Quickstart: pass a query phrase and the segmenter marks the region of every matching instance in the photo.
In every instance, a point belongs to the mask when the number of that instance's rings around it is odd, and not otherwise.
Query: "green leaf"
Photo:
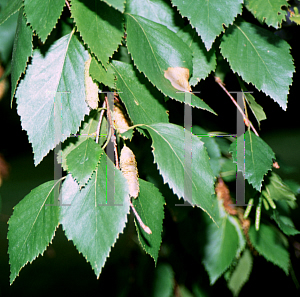
[[[23,13],[23,8],[21,8],[19,14],[15,38],[13,47],[12,60],[12,68],[11,79],[12,83],[11,94],[11,104],[12,104],[15,93],[19,80],[21,76],[25,71],[27,66],[28,58],[32,56],[33,51],[32,46],[33,33],[30,27],[26,25],[26,21],[25,17]]]
[[[193,293],[195,297],[207,297],[209,296],[207,292],[206,292],[204,288],[203,290],[202,286],[200,287],[198,283],[194,283],[193,286]]]
[[[87,52],[72,32],[72,33],[61,38],[53,44],[45,55],[38,49],[34,50],[32,62],[28,67],[25,77],[20,83],[16,93],[18,113],[21,117],[22,128],[27,131],[28,136],[33,148],[35,165],[39,164],[43,157],[61,141],[63,141],[71,134],[76,133],[84,116],[89,110],[85,101],[84,68],[84,63],[88,58]],[[55,118],[54,108],[58,114]],[[61,117],[58,115],[61,111]]]
[[[229,152],[232,152],[232,156],[233,160],[238,166],[237,170],[243,173],[245,177],[248,181],[256,190],[260,191],[261,189],[262,183],[264,176],[268,171],[272,169],[273,159],[275,159],[275,155],[271,148],[259,137],[252,132],[247,131],[245,134],[237,138],[237,140],[230,145]],[[237,160],[237,151],[242,152],[244,151],[244,160]]]
[[[96,132],[98,124],[100,117],[100,113],[93,109],[88,117],[87,115],[82,123],[78,135],[74,135],[66,140],[62,145],[62,158],[57,162],[61,163],[64,170],[67,171],[69,170],[67,164],[68,155],[75,149],[83,142],[88,138],[95,140],[96,138]],[[105,118],[102,118],[102,124],[100,129],[100,133],[99,142],[100,146],[103,145],[106,139],[107,126],[107,122]]]
[[[183,285],[179,285],[179,290],[177,290],[181,293],[179,293],[181,297],[193,297],[193,296],[189,290]]]
[[[205,79],[208,76],[210,72],[214,71],[216,67],[216,57],[214,47],[209,51],[207,51],[203,43],[200,38],[197,34],[196,30],[189,25],[184,28],[184,29],[179,31],[177,34],[187,45],[191,48],[193,56],[193,74],[190,80],[190,85],[195,86],[201,79]]]
[[[210,49],[215,39],[220,33],[224,31],[224,25],[227,26],[232,23],[238,14],[241,14],[242,10],[242,6],[243,0],[223,0],[220,4],[220,0],[212,0],[208,1],[204,0],[191,0],[187,1],[179,0],[172,0],[173,5],[177,6],[179,11],[183,17],[187,17],[192,26],[194,27],[204,43],[207,50]]]
[[[249,231],[249,236],[250,240],[254,247],[258,252],[258,253],[264,257],[269,261],[283,269],[286,274],[288,274],[289,266],[289,254],[287,250],[284,245],[278,230],[276,230],[273,226],[269,226],[261,223],[260,226],[259,232],[255,231],[255,227],[251,224]]]
[[[145,181],[139,178],[139,184],[140,190],[138,198],[133,200],[133,204],[137,212],[141,218],[144,224],[149,227],[153,234],[147,234],[140,226],[136,219],[135,221],[136,229],[137,229],[138,235],[139,240],[143,248],[154,260],[156,265],[158,257],[158,254],[162,240],[162,233],[164,213],[164,206],[165,202],[164,198],[157,188],[151,183]]]
[[[78,183],[80,187],[85,186],[98,164],[99,159],[101,155],[104,152],[98,143],[97,145],[94,140],[89,137],[87,137],[80,145],[75,148],[68,154],[67,159],[67,166],[69,171],[73,177]]]
[[[248,281],[252,268],[253,260],[250,251],[246,249],[243,254],[233,272],[228,283],[228,287],[231,291],[232,292],[234,297],[237,297],[244,284]]]
[[[24,4],[27,20],[30,24],[33,30],[35,30],[38,35],[43,43],[44,43],[51,32],[55,26],[63,10],[65,4],[65,0],[47,0],[42,2],[34,0],[24,0]]]
[[[101,0],[105,2],[110,6],[112,6],[116,9],[123,13],[125,8],[125,0]]]
[[[258,123],[258,124],[260,128],[260,121],[267,119],[267,118],[265,114],[261,105],[260,105],[256,102],[254,97],[249,93],[245,93],[245,98],[256,119]]]
[[[126,14],[127,24],[127,44],[128,50],[131,54],[135,64],[139,71],[142,71],[149,80],[155,86],[166,95],[181,102],[185,102],[185,94],[174,88],[169,80],[164,77],[164,72],[170,67],[181,67],[189,69],[191,75],[192,71],[192,52],[185,42],[173,32],[168,29],[164,26],[136,15]],[[191,105],[200,108],[205,109],[213,113],[215,112],[204,102],[199,98],[192,94]]]
[[[172,268],[169,264],[163,263],[159,265],[156,267],[155,272],[153,287],[153,293],[150,297],[171,297],[172,295],[173,290],[174,286],[174,273]]]
[[[72,4],[71,13],[82,38],[105,68],[109,59],[117,49],[121,41],[123,34],[123,21],[122,14],[102,1],[76,0],[72,0]]]
[[[288,7],[288,5],[287,0],[271,0],[267,1],[253,0],[246,0],[245,2],[245,6],[261,23],[265,22],[268,26],[272,26],[277,29],[281,27],[282,23],[282,22],[285,18],[287,14],[287,11],[282,9],[284,7]]]
[[[221,158],[220,163],[221,161],[221,170],[220,175],[225,182],[229,182],[236,181],[236,164],[233,163],[232,160],[225,158]]]
[[[220,172],[221,166],[220,160],[221,156],[221,152],[219,147],[214,137],[210,136],[208,133],[208,131],[196,125],[193,125],[192,129],[192,133],[195,135],[199,137],[206,147],[209,158],[209,160],[214,176],[218,176]]]
[[[11,56],[11,51],[13,46],[14,38],[16,30],[18,17],[18,14],[12,14],[5,23],[0,26],[0,41],[1,39],[0,46],[0,60],[4,63],[6,64],[10,62]]]
[[[262,192],[263,194],[265,193],[271,197],[273,199],[278,201],[283,200],[285,200],[289,202],[293,202],[296,201],[296,197],[292,191],[282,180],[276,173],[272,172],[270,176],[269,175],[266,181],[265,188]]]
[[[214,200],[212,196],[214,192],[214,177],[209,162],[209,158],[204,145],[200,139],[193,135],[191,135],[192,141],[192,155],[193,153],[191,168],[185,167],[185,132],[183,128],[174,124],[158,123],[159,124],[146,125],[140,126],[148,131],[152,139],[152,144],[154,160],[165,183],[168,183],[170,187],[179,198],[183,197],[187,202],[200,207],[213,219],[215,215],[213,209]],[[185,178],[192,185],[191,188],[184,189],[184,182]],[[186,195],[185,197],[185,189],[187,196]]]
[[[257,103],[251,93],[247,93],[248,90],[247,89],[241,79],[237,76],[238,80],[242,90],[246,93],[244,93],[244,98],[245,98],[247,102],[257,121],[260,128],[260,121],[267,119],[266,115],[263,110],[262,106]]]
[[[290,217],[280,214],[277,210],[273,210],[273,214],[272,217],[276,222],[280,229],[287,235],[295,235],[300,233],[295,227]]]
[[[285,178],[284,182],[290,189],[295,195],[296,197],[299,193],[300,195],[300,184],[294,180],[286,179]]]
[[[9,17],[17,12],[23,5],[23,1],[21,0],[8,0],[5,7],[4,6],[3,8],[1,4],[0,22],[0,25],[4,23]]]
[[[114,72],[110,63],[107,67],[107,70],[102,66],[100,62],[98,62],[93,56],[92,59],[90,66],[89,73],[93,80],[95,80],[99,82],[100,83],[102,83],[112,89],[115,89],[115,79]]]
[[[246,244],[245,236],[244,235],[243,230],[238,219],[236,217],[228,215],[228,219],[235,228],[236,232],[238,236],[238,248],[236,252],[236,258],[239,258],[240,256],[240,255],[245,248]]]
[[[6,80],[6,79],[11,73],[11,63],[7,65],[4,70],[4,74],[3,72],[2,75],[0,79],[0,83],[5,80]]]
[[[114,204],[106,204],[107,193],[107,181],[106,156],[104,153],[100,159],[100,163],[86,186],[80,191],[76,182],[69,176],[64,183],[62,190],[63,204],[71,204],[71,206],[63,206],[61,214],[61,222],[66,235],[69,240],[72,240],[77,249],[86,259],[91,265],[98,279],[112,246],[114,245],[119,235],[124,229],[129,211],[129,193],[126,179],[119,170],[115,170],[114,181],[115,189],[114,200]],[[69,189],[76,189],[70,196]],[[110,166],[115,166],[109,159]]]
[[[120,96],[134,125],[147,123],[150,124],[160,122],[168,122],[168,117],[162,96],[148,81],[144,76],[140,74],[134,69],[133,65],[113,60],[111,65],[114,70],[117,77],[116,85],[118,90],[121,91]]]
[[[128,49],[131,53],[135,62],[143,72],[145,67],[151,76],[157,73],[162,73],[170,67],[183,67],[189,69],[191,75],[192,71],[192,53],[188,46],[173,32],[166,27],[162,25],[140,16],[126,13],[127,27],[127,41]],[[139,52],[139,48],[144,48],[143,52]],[[146,55],[149,59],[144,59]],[[151,65],[150,61],[155,63]],[[138,42],[141,44],[138,46]]]
[[[9,243],[8,251],[9,255],[9,261],[11,266],[10,285],[14,281],[22,267],[24,267],[28,262],[32,262],[36,257],[44,252],[54,236],[55,231],[59,223],[59,207],[51,205],[46,206],[46,204],[53,204],[59,189],[59,181],[49,181],[39,186],[33,190],[22,200],[14,207],[14,211],[8,223],[9,225],[8,237]]]
[[[292,82],[292,75],[295,70],[292,57],[290,54],[290,48],[289,44],[272,33],[255,25],[239,20],[227,30],[223,38],[220,46],[222,55],[227,59],[233,71],[238,73],[246,82],[254,84],[257,89],[262,91],[273,99],[280,105],[282,109],[286,110],[287,106],[287,95],[289,91],[289,87]]]
[[[210,280],[210,284],[213,285],[216,281],[225,271],[229,267],[236,255],[238,250],[239,242],[239,238],[235,228],[232,224],[228,218],[229,216],[225,211],[221,200],[218,200],[218,213],[219,213],[216,217],[216,225],[211,220],[207,228],[207,242],[204,247],[204,254],[203,263],[209,275]]]
[[[141,16],[154,22],[166,26],[170,30],[176,33],[180,29],[180,25],[183,25],[183,20],[176,11],[171,5],[170,1],[160,0],[126,0],[126,13],[137,15]]]

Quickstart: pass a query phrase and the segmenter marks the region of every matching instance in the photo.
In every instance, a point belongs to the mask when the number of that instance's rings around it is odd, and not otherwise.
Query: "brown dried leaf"
[[[139,189],[138,176],[137,165],[135,157],[131,149],[126,146],[124,146],[121,151],[120,160],[120,164],[121,170],[123,174],[126,179],[129,186],[129,190],[130,196],[136,198],[138,197]]]
[[[117,131],[121,134],[127,131],[129,128],[128,120],[126,118],[125,113],[121,107],[115,103],[114,108],[113,116],[114,126]]]
[[[229,213],[231,215],[236,215],[237,213],[236,209],[235,209],[231,198],[229,189],[228,188],[222,179],[223,178],[219,178],[215,189],[218,199],[219,199],[223,201],[224,208],[228,214]]]
[[[0,82],[0,101],[3,98],[7,88],[7,80],[6,78]],[[0,79],[4,73],[5,72],[3,67],[0,64]]]
[[[165,71],[164,72],[164,77],[168,79],[171,83],[173,87],[181,91],[186,92],[190,92],[191,90],[191,88],[189,84],[189,69],[181,67],[170,67]]]

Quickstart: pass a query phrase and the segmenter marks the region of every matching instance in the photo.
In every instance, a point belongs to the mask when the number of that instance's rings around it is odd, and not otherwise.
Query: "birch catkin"
[[[138,197],[139,189],[138,177],[137,164],[135,158],[135,156],[131,150],[131,149],[126,146],[124,146],[121,151],[120,160],[120,164],[121,170],[128,183],[130,196],[136,198]]]
[[[91,109],[97,109],[98,105],[98,87],[96,83],[94,83],[92,79],[89,75],[89,70],[92,58],[91,55],[88,60],[85,62],[84,77],[85,86],[86,96],[86,101]]]
[[[115,104],[114,107],[113,117],[114,125],[115,128],[120,134],[125,132],[129,129],[129,125],[127,120],[123,111],[119,106]]]

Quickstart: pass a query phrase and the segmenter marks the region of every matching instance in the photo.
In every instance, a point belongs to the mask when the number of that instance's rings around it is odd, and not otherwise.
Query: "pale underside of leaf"
[[[38,49],[34,51],[31,65],[29,65],[24,79],[20,83],[16,93],[18,114],[21,116],[22,128],[27,131],[28,136],[33,148],[35,165],[39,164],[43,157],[61,141],[63,141],[71,134],[76,133],[84,117],[89,111],[88,107],[85,101],[84,70],[84,63],[88,58],[88,53],[73,34],[73,32],[58,40],[50,47],[45,56]]]

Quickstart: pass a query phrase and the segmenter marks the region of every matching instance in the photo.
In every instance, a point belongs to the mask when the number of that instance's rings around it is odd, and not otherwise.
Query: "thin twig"
[[[111,130],[109,130],[109,132],[107,133],[109,133],[107,137],[106,141],[102,147],[102,148],[104,151],[107,146],[111,138]]]
[[[224,86],[224,84],[219,77],[215,77],[215,80],[226,93],[230,98],[237,108],[242,115],[243,115],[244,121],[247,127],[250,125],[250,126],[255,134],[258,136],[260,136],[259,135],[254,127],[250,121],[246,116],[240,107],[235,100],[227,90]]]
[[[105,111],[105,107],[106,103],[104,100],[101,110],[102,109],[100,114],[100,118],[98,124],[96,132],[96,143],[100,142],[99,141],[99,139],[100,129],[103,117]]]
[[[111,132],[111,140],[113,141],[114,145],[114,147],[116,166],[117,169],[120,169],[119,165],[118,154],[117,149],[116,138],[114,134],[114,130],[113,123],[111,115],[111,113],[108,101],[107,96],[105,96],[105,100],[107,108],[107,113],[109,121]]]
[[[130,199],[130,205],[133,211],[135,216],[141,227],[147,234],[152,234],[152,232],[150,228],[144,224],[142,220],[138,214],[131,201]]]
[[[68,0],[65,0],[65,2],[70,12],[71,12],[71,8],[69,3]]]

